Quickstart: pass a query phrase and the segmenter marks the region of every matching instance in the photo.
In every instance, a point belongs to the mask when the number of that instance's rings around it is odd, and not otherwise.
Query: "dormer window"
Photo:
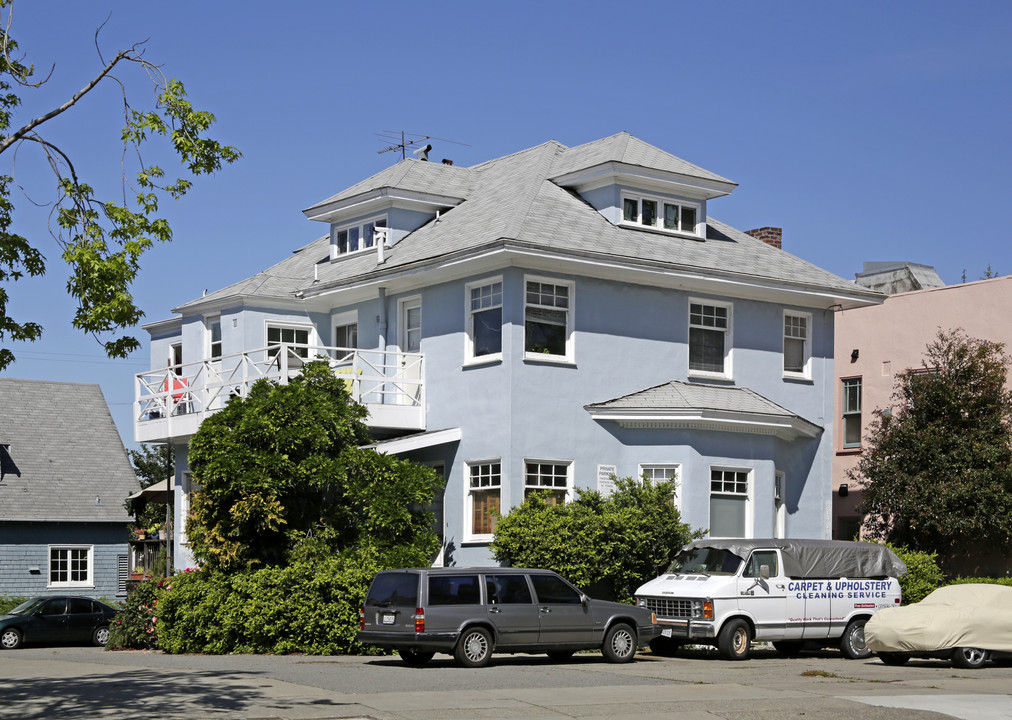
[[[387,220],[384,216],[351,225],[340,227],[333,225],[331,235],[331,259],[344,255],[351,254],[370,249],[374,247],[375,243],[376,228],[387,228]]]
[[[666,231],[697,235],[697,219],[699,215],[699,206],[656,197],[623,194],[623,222]]]

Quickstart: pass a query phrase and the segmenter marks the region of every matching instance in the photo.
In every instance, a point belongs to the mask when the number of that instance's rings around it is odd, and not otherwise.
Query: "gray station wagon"
[[[386,649],[397,650],[407,665],[423,666],[438,652],[451,654],[462,667],[481,667],[488,664],[493,652],[518,653],[547,653],[552,659],[563,660],[580,650],[599,648],[608,662],[631,662],[638,647],[647,645],[657,631],[651,611],[628,604],[591,599],[555,573],[543,569],[497,568],[431,568],[390,570],[376,574],[360,614],[359,641]]]

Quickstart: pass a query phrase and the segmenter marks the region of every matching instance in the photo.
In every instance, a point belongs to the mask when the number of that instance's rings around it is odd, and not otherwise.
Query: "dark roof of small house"
[[[91,384],[0,378],[0,445],[8,446],[9,463],[5,463],[3,478],[0,482],[0,522],[14,520],[104,522],[128,522],[130,517],[122,505],[126,497],[140,487],[99,386]]]

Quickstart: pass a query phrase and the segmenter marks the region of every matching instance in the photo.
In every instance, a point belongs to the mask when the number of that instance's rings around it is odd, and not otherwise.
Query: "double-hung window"
[[[639,474],[641,478],[648,480],[655,484],[670,481],[676,483],[676,489],[674,495],[674,502],[676,507],[680,508],[680,493],[677,485],[679,478],[679,466],[676,464],[641,464],[639,467]]]
[[[785,377],[793,377],[811,379],[811,343],[810,339],[811,327],[811,315],[805,313],[785,312],[784,317],[783,340],[783,372]]]
[[[697,219],[699,215],[699,209],[697,205],[682,203],[663,198],[628,195],[623,195],[623,222],[673,232],[697,235]]]
[[[525,357],[529,359],[562,360],[573,360],[572,334],[573,330],[573,283],[528,278],[525,282]]]
[[[501,357],[502,343],[503,282],[500,277],[466,285],[467,303],[467,360],[482,359],[490,360]]]
[[[267,337],[268,355],[272,358],[277,357],[282,346],[288,346],[288,350],[303,359],[308,359],[309,347],[310,329],[306,327],[267,324]]]
[[[93,555],[93,545],[72,545],[68,546],[49,546],[49,587],[93,587],[94,583],[92,575]]]
[[[731,375],[730,358],[730,339],[732,308],[730,304],[696,301],[690,301],[689,324],[689,374],[700,374],[730,379]]]
[[[331,258],[354,253],[374,247],[377,227],[382,230],[387,227],[386,217],[382,217],[342,227],[334,226],[331,232]]]
[[[861,434],[862,378],[844,378],[842,382],[843,434],[843,448],[859,448],[861,444]]]
[[[570,493],[572,463],[534,460],[525,460],[524,483],[525,498],[536,492],[542,492],[547,491],[546,502],[551,505],[563,505]]]
[[[221,317],[217,315],[206,318],[206,323],[208,339],[208,357],[213,361],[221,360],[222,354],[222,336]]]
[[[711,537],[747,538],[751,529],[749,514],[749,490],[750,470],[711,468],[709,531]]]
[[[501,464],[499,460],[485,462],[469,463],[467,467],[469,488],[470,520],[470,539],[492,539],[501,506]]]

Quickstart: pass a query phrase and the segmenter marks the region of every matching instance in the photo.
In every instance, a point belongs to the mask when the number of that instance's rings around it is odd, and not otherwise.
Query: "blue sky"
[[[786,250],[851,280],[865,261],[904,260],[933,265],[947,284],[979,279],[987,267],[1004,276],[1012,272],[1007,212],[1012,196],[1012,45],[1012,2],[597,2],[297,2],[175,2],[20,0],[11,33],[37,69],[56,68],[44,89],[24,96],[21,123],[65,100],[100,69],[93,33],[110,16],[97,41],[107,58],[121,48],[146,39],[146,56],[183,81],[194,103],[217,114],[216,137],[239,147],[245,159],[200,182],[189,198],[162,206],[176,239],[148,254],[135,294],[148,322],[169,317],[170,308],[258,272],[327,230],[305,219],[301,210],[392,164],[400,154],[384,152],[378,133],[399,130],[453,140],[460,144],[434,142],[433,159],[471,165],[554,139],[571,146],[624,131],[740,184],[731,196],[710,203],[710,215],[741,229],[782,225]],[[22,151],[13,172],[27,194],[14,194],[16,226],[50,256],[48,276],[9,287],[14,317],[41,322],[46,329],[42,342],[12,346],[19,358],[5,376],[100,383],[124,440],[132,447],[132,374],[148,366],[147,346],[126,361],[105,360],[97,343],[69,327],[74,307],[65,292],[66,272],[46,229],[47,209],[32,205],[52,199],[51,184],[39,157]],[[119,88],[109,82],[41,131],[71,154],[80,174],[105,194],[120,191]],[[150,92],[141,76],[122,72],[136,105]],[[6,153],[2,172],[12,172]]]

